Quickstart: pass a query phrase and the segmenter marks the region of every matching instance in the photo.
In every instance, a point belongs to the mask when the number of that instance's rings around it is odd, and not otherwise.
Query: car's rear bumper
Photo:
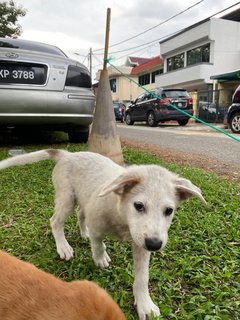
[[[122,120],[123,119],[123,115],[119,114],[117,115],[115,115],[115,119],[118,120]]]
[[[182,110],[185,112],[181,112],[176,110],[172,111],[167,110],[165,111],[159,112],[157,115],[157,121],[168,121],[173,120],[177,121],[178,120],[188,119],[190,118],[188,117],[193,115],[193,110]]]
[[[21,90],[4,89],[0,88],[0,93],[1,97],[0,102],[0,125],[3,126],[36,125],[71,126],[86,126],[90,125],[93,119],[93,114],[95,102],[95,97],[91,91],[83,89],[77,92],[70,90],[66,90],[62,92],[54,91]]]

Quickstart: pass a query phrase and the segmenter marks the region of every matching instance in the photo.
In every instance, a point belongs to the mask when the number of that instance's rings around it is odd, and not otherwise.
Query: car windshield
[[[182,90],[164,90],[163,94],[162,95],[168,98],[189,98],[189,96],[187,92],[188,91]]]
[[[41,52],[46,53],[67,57],[66,54],[57,47],[41,43],[30,41],[23,40],[19,39],[3,38],[1,38],[0,41],[0,49],[3,48],[21,49],[25,50]]]

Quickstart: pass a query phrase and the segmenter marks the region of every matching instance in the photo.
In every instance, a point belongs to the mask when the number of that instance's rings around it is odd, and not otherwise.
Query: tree
[[[0,2],[0,37],[9,37],[16,38],[21,35],[22,31],[21,25],[17,24],[17,22],[19,17],[24,17],[26,14],[26,10],[21,6],[17,6],[14,2],[13,0],[9,0],[11,1],[6,1]]]

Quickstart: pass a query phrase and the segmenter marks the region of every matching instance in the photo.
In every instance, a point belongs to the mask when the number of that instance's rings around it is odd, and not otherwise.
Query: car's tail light
[[[193,104],[193,99],[191,98],[188,99],[188,104]]]
[[[122,112],[122,108],[120,106],[118,110],[120,111],[118,112]]]
[[[65,86],[82,87],[87,88],[91,88],[91,78],[89,72],[85,69],[78,66],[70,65],[68,68],[67,76]]]
[[[171,103],[170,99],[166,98],[164,98],[159,101],[160,106],[167,104],[170,104]]]

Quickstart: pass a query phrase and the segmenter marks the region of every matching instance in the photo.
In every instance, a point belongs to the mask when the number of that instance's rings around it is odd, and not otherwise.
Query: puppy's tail
[[[15,166],[28,164],[41,161],[44,160],[54,160],[56,161],[62,157],[63,155],[69,153],[66,151],[55,149],[50,149],[48,150],[44,150],[33,152],[27,154],[21,155],[19,155],[0,161],[0,170],[10,167]]]

